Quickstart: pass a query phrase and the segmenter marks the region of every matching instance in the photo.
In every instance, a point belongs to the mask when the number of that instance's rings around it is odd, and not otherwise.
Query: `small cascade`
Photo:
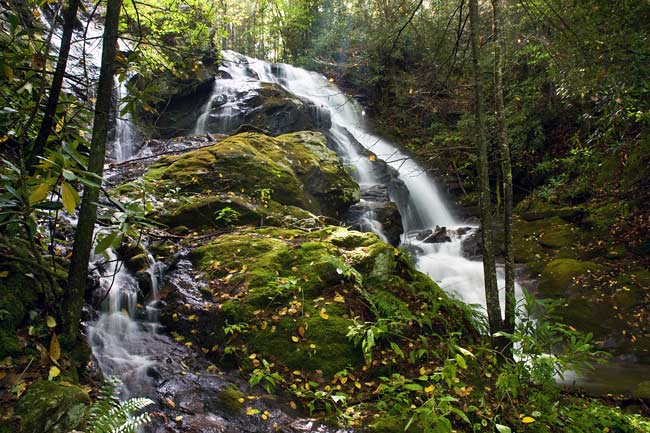
[[[272,64],[229,51],[223,51],[224,65],[221,69],[225,77],[216,79],[213,93],[197,121],[197,132],[200,123],[204,129],[207,116],[224,119],[235,117],[234,111],[230,111],[249,89],[259,88],[264,83],[273,83],[281,86],[298,97],[314,104],[317,109],[331,118],[331,126],[328,132],[339,155],[344,163],[354,168],[354,174],[363,192],[382,184],[375,171],[376,159],[382,160],[399,173],[399,178],[408,190],[408,197],[395,197],[391,194],[390,199],[398,205],[404,228],[402,244],[414,251],[417,267],[440,284],[443,289],[458,296],[468,303],[485,306],[485,300],[482,262],[469,260],[463,256],[462,243],[477,227],[471,227],[454,217],[430,175],[413,159],[387,140],[371,132],[366,124],[363,110],[357,102],[343,93],[339,88],[320,74],[284,64]],[[417,234],[429,229],[433,229],[436,225],[446,227],[451,235],[444,243],[428,243],[417,239]],[[361,228],[378,234],[383,239],[387,239],[370,206],[368,211],[361,218]],[[232,124],[227,128],[224,123],[223,133],[232,133]],[[217,100],[222,108],[214,110]],[[498,285],[503,286],[501,275]],[[240,89],[237,94],[231,89]]]
[[[123,162],[135,155],[139,138],[139,135],[136,128],[130,110],[123,111],[127,104],[128,90],[126,84],[128,81],[128,77],[121,82],[115,76],[114,82],[117,104],[116,103],[115,126],[115,135],[113,143],[113,148],[114,158],[116,162]]]
[[[88,326],[88,340],[101,372],[105,377],[115,376],[121,379],[124,384],[124,391],[127,396],[132,393],[136,394],[149,384],[156,362],[151,359],[150,355],[155,346],[150,343],[158,327],[158,310],[155,305],[158,298],[158,286],[162,271],[162,265],[153,261],[153,257],[149,257],[152,264],[146,272],[151,279],[151,290],[143,315],[138,307],[138,299],[143,297],[137,280],[117,258],[115,252],[108,250],[108,260],[103,267],[98,261],[98,267],[102,268],[97,294],[103,299],[102,306],[103,310],[96,321]]]

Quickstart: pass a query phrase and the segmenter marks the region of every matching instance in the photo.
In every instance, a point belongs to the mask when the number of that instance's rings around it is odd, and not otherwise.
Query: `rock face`
[[[389,243],[395,246],[399,245],[400,241],[400,237],[403,232],[402,220],[397,205],[390,200],[387,187],[383,185],[374,185],[361,191],[361,201],[351,206],[346,215],[345,219],[354,230],[368,231],[370,222],[369,224],[368,218],[372,218],[379,226]]]
[[[330,119],[328,114],[319,110],[313,103],[301,99],[290,93],[279,85],[270,83],[246,87],[239,90],[231,90],[228,78],[210,79],[200,83],[190,91],[173,96],[162,106],[158,107],[161,116],[151,119],[152,135],[165,138],[193,134],[201,108],[210,102],[210,112],[205,125],[205,132],[231,134],[237,132],[251,131],[263,132],[275,136],[305,130],[327,130],[330,126]],[[221,85],[225,89],[223,94],[212,97],[214,89],[219,90]]]
[[[335,153],[327,149],[324,135],[314,132],[299,132],[275,137],[257,133],[243,133],[225,139],[217,143],[182,154],[163,157],[150,167],[143,177],[153,189],[154,215],[160,221],[171,226],[185,226],[191,228],[264,222],[280,226],[288,218],[293,221],[312,218],[317,214],[339,219],[347,208],[359,200],[359,187],[343,167]],[[119,189],[123,193],[137,194],[134,184],[126,184]]]

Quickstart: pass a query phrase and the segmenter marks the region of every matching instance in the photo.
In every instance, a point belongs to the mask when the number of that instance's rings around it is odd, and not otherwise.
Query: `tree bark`
[[[80,210],[68,279],[68,288],[64,300],[64,330],[66,338],[69,343],[76,341],[79,335],[79,327],[87,280],[88,266],[93,240],[93,235],[100,189],[96,187],[85,186]],[[96,101],[88,171],[101,176],[103,171],[110,118],[113,114],[112,107],[113,79],[115,68],[119,19],[122,0],[108,0],[104,28],[102,60]]]
[[[491,335],[502,330],[502,320],[497,281],[494,246],[493,241],[493,231],[492,208],[490,194],[488,156],[488,146],[484,118],[484,108],[480,58],[479,32],[480,28],[478,5],[478,0],[470,0],[470,36],[474,85],[474,108],[476,135],[476,145],[478,152],[479,193],[480,201],[480,213],[483,253],[484,282],[489,326]]]
[[[28,164],[29,170],[33,172],[33,165],[37,162],[37,158],[43,154],[50,134],[53,126],[59,99],[62,89],[64,77],[71,45],[71,41],[78,9],[81,2],[80,0],[69,0],[67,9],[64,14],[63,28],[61,41],[57,63],[43,117],[40,127],[29,157]]]
[[[495,66],[495,94],[497,129],[497,139],[500,152],[501,166],[503,181],[503,201],[505,269],[505,315],[504,330],[509,333],[514,333],[515,323],[516,306],[514,272],[514,255],[512,239],[513,235],[512,230],[513,194],[511,158],[507,134],[507,127],[505,114],[503,88],[503,57],[505,50],[505,42],[502,36],[501,4],[501,0],[492,0],[493,14],[493,23]]]

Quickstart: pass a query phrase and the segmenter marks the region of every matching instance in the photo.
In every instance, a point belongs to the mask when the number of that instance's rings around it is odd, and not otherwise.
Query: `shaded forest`
[[[475,0],[162,0],[158,1],[6,0],[0,8],[0,432],[424,432],[650,432],[650,229],[650,5],[647,1]]]

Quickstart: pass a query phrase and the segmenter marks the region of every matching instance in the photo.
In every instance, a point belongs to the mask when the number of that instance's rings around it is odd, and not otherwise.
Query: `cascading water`
[[[482,262],[465,259],[462,253],[462,240],[476,230],[453,216],[431,177],[418,163],[387,140],[370,132],[366,124],[363,111],[359,104],[320,74],[284,64],[272,64],[228,51],[223,51],[224,65],[223,69],[230,78],[216,80],[213,93],[201,116],[212,109],[214,101],[220,98],[230,98],[230,89],[250,89],[265,83],[279,84],[295,95],[314,104],[319,110],[328,112],[331,120],[330,134],[343,161],[354,167],[357,180],[363,190],[380,183],[373,169],[374,159],[361,154],[359,146],[385,161],[398,172],[409,193],[408,201],[390,197],[398,205],[404,226],[403,245],[409,244],[416,253],[416,262],[419,269],[438,282],[442,288],[457,295],[467,303],[485,305]],[[417,233],[437,226],[447,227],[450,242],[440,243],[428,243],[415,237]],[[385,239],[381,226],[374,218],[371,211],[364,216],[366,222],[364,228],[376,232]],[[212,116],[230,116],[229,112],[215,111]],[[205,121],[200,118],[199,122],[205,129]],[[224,130],[217,132],[232,132]]]
[[[158,298],[158,283],[161,271],[161,264],[150,261],[153,265],[147,270],[151,285],[151,292],[145,309],[146,315],[136,320],[138,313],[138,298],[141,294],[138,281],[117,258],[116,254],[109,250],[108,257],[100,279],[98,294],[104,298],[102,304],[104,308],[97,320],[88,326],[88,339],[99,367],[105,377],[112,376],[118,377],[124,382],[126,395],[140,391],[142,386],[148,382],[147,378],[156,362],[149,356],[154,346],[151,342],[157,328],[157,309],[155,304]]]
[[[137,142],[139,138],[133,120],[131,112],[124,109],[127,104],[126,99],[128,95],[128,90],[126,85],[128,78],[124,79],[121,83],[117,77],[114,78],[114,85],[116,92],[116,97],[117,101],[116,108],[115,134],[112,146],[115,160],[117,162],[123,162],[127,160],[135,154]]]

